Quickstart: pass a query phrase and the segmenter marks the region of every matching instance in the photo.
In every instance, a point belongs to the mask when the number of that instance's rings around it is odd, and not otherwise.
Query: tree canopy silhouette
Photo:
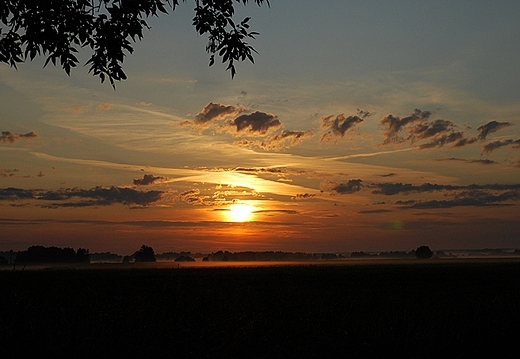
[[[156,259],[154,251],[152,247],[144,245],[142,245],[139,251],[136,251],[133,255],[135,259],[135,262],[156,262]]]
[[[421,246],[416,249],[415,254],[417,259],[428,259],[432,258],[433,254],[433,251],[427,246]]]
[[[69,76],[71,68],[77,66],[79,61],[75,55],[79,48],[89,47],[93,54],[86,63],[89,67],[89,71],[100,78],[103,83],[107,78],[115,89],[115,81],[125,80],[127,76],[123,70],[122,64],[127,53],[133,53],[132,42],[143,39],[143,29],[150,29],[146,19],[150,17],[168,13],[168,7],[173,11],[179,6],[179,0],[47,0],[43,1],[27,0],[0,0],[0,61],[16,68],[18,63],[33,59],[37,56],[47,56],[44,67],[51,61],[55,66],[58,62]],[[235,62],[247,59],[254,63],[253,54],[257,51],[245,41],[249,38],[254,39],[258,33],[249,30],[249,16],[238,22],[234,22],[235,3],[248,4],[249,0],[195,0],[193,24],[200,35],[209,35],[206,50],[210,55],[210,66],[214,65],[215,55],[220,56],[233,77],[236,75]],[[268,0],[250,0],[259,6],[265,4],[270,5]]]

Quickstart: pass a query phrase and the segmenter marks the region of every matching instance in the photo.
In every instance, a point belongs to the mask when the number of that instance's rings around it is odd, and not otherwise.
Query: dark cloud
[[[425,149],[439,147],[456,142],[455,147],[462,147],[461,143],[468,144],[469,140],[464,138],[465,134],[462,132],[452,132],[450,133],[436,136],[433,140],[427,143],[419,145],[419,149]]]
[[[228,126],[236,128],[236,133],[239,134],[253,136],[262,136],[274,130],[279,128],[281,124],[280,120],[275,115],[267,113],[256,111],[256,112],[249,114],[242,115],[232,120],[227,123]]]
[[[477,140],[478,139],[474,137],[468,138],[470,137],[463,137],[461,138],[453,144],[453,147],[462,147],[471,144],[475,143]]]
[[[279,174],[288,172],[287,168],[283,167],[236,167],[233,171],[244,173],[254,173],[256,174],[261,173],[272,173]]]
[[[33,190],[26,190],[17,188],[13,188],[12,187],[8,188],[0,189],[0,200],[9,200],[30,199],[35,198],[35,195]]]
[[[2,131],[0,137],[0,141],[4,142],[4,143],[8,142],[9,143],[14,143],[21,139],[29,139],[38,137],[38,136],[35,132],[31,131],[31,132],[25,134],[21,134],[13,133],[9,131]]]
[[[94,188],[85,190],[85,189],[74,188],[62,189],[54,191],[28,190],[13,188],[0,189],[0,200],[10,200],[33,199],[40,201],[44,201],[59,202],[43,205],[47,207],[78,207],[108,205],[119,203],[127,205],[134,205],[145,206],[160,200],[163,196],[165,192],[157,191],[149,191],[145,192],[125,187],[109,187],[107,188],[98,186]],[[63,203],[62,201],[76,199],[80,201],[75,202]]]
[[[389,174],[385,174],[379,175],[382,177],[392,177],[398,175],[395,173],[387,173]]]
[[[301,194],[298,194],[293,198],[299,200],[303,200],[313,198],[317,195],[314,194],[305,193]]]
[[[299,214],[299,212],[295,210],[257,210],[259,211],[255,211],[252,213],[260,214],[264,214],[277,213],[294,215],[295,214]]]
[[[441,159],[436,160],[439,161],[453,161],[467,163],[475,164],[486,165],[498,164],[498,162],[492,160],[486,159],[465,159],[455,158],[451,157],[453,158]]]
[[[395,143],[400,143],[408,141],[412,143],[421,142],[417,147],[420,149],[426,149],[440,147],[450,144],[454,147],[461,147],[476,142],[478,138],[470,138],[463,132],[457,130],[457,127],[451,120],[439,119],[432,121],[427,121],[432,114],[428,111],[422,111],[417,108],[412,115],[403,118],[395,117],[391,115],[385,117],[380,122],[385,128],[384,135],[385,137],[384,144]]]
[[[405,141],[399,134],[403,128],[409,125],[417,122],[421,122],[427,119],[431,116],[431,112],[427,111],[422,111],[419,109],[415,109],[413,114],[409,116],[400,118],[400,117],[389,115],[383,118],[379,123],[385,127],[384,135],[385,137],[384,143],[397,143]]]
[[[519,148],[520,146],[520,139],[516,140],[509,139],[502,141],[498,140],[487,144],[483,146],[482,151],[485,153],[490,153],[497,149],[502,147],[511,145],[515,148]]]
[[[155,176],[151,174],[145,174],[142,179],[134,179],[133,182],[134,185],[149,185],[167,180],[167,178],[165,177],[159,176]]]
[[[0,168],[0,177],[5,177],[3,178],[11,177],[15,177],[17,172],[19,172],[19,170],[15,169],[5,169],[1,167]]]
[[[346,133],[354,128],[358,124],[362,123],[364,119],[372,115],[371,113],[364,111],[358,109],[357,115],[353,115],[346,117],[344,113],[337,115],[325,116],[320,119],[322,129],[329,130],[320,137],[320,142],[329,141],[333,140],[335,138],[343,138]]]
[[[357,192],[361,190],[363,186],[361,179],[352,179],[345,183],[337,183],[326,181],[321,184],[322,191],[329,191],[334,192],[340,194],[349,194]]]
[[[262,141],[244,140],[234,142],[234,146],[247,147],[257,147],[266,150],[281,150],[289,148],[297,145],[306,138],[311,138],[314,134],[310,131],[284,131]]]
[[[505,191],[515,191],[520,190],[520,184],[487,184],[483,185],[473,184],[464,186],[456,185],[444,185],[425,183],[421,185],[417,185],[398,183],[376,183],[369,186],[377,189],[371,192],[377,194],[390,195],[414,193],[442,191],[469,191],[482,190]]]
[[[498,122],[494,120],[478,127],[477,129],[479,132],[478,139],[481,140],[485,140],[489,133],[497,132],[500,129],[508,127],[513,125],[512,124],[507,122]]]
[[[385,213],[392,212],[391,210],[383,209],[377,209],[373,210],[366,210],[360,211],[357,213],[364,214],[374,214]]]
[[[210,102],[196,116],[194,121],[185,121],[180,124],[183,125],[192,125],[202,127],[209,127],[213,121],[221,120],[227,117],[236,115],[245,110],[242,106],[238,107],[230,105],[225,105],[218,103]]]
[[[305,139],[313,136],[313,133],[310,131],[284,131],[279,134],[273,136],[262,142],[261,147],[267,150],[272,149],[277,150],[289,148],[297,145]]]
[[[498,194],[494,194],[484,191],[468,191],[462,193],[454,199],[448,200],[411,201],[402,202],[397,204],[401,204],[408,208],[422,209],[443,208],[448,208],[460,206],[484,206],[497,205],[504,201],[516,200],[520,198],[520,193],[517,191],[508,191]]]

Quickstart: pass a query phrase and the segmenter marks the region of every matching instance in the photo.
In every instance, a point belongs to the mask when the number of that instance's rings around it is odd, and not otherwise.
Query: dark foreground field
[[[394,264],[341,266],[310,266],[230,268],[128,269],[0,271],[0,354],[21,357],[36,353],[40,356],[79,357],[157,357],[163,354],[172,357],[404,357],[472,358],[477,357],[518,357],[520,332],[520,262],[481,263]]]

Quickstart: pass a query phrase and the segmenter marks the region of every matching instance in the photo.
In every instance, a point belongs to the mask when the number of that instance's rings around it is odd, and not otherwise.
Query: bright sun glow
[[[229,209],[228,213],[228,217],[230,221],[235,222],[245,222],[251,220],[252,214],[254,209],[252,206],[244,204],[233,204]]]

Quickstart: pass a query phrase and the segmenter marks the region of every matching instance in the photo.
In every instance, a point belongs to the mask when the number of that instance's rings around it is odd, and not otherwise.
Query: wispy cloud
[[[89,189],[71,188],[61,189],[53,191],[31,190],[15,188],[8,188],[0,189],[0,200],[14,201],[19,200],[33,200],[46,202],[40,206],[47,208],[70,207],[104,206],[118,203],[128,205],[147,206],[162,199],[165,192],[161,191],[138,191],[132,188],[120,187],[98,187]],[[76,201],[68,201],[74,199]]]
[[[447,200],[424,200],[397,202],[397,204],[402,204],[407,208],[424,209],[447,208],[462,206],[484,206],[497,205],[503,202],[520,199],[520,193],[517,191],[508,191],[498,194],[494,194],[484,191],[466,191],[457,196],[453,199]]]
[[[273,150],[277,151],[290,148],[295,146],[301,143],[305,139],[313,137],[314,134],[310,131],[288,131],[286,130],[265,139],[260,141],[258,140],[245,140],[236,141],[233,143],[235,146],[248,147],[255,147],[260,148],[266,150]]]
[[[375,183],[370,185],[371,188],[377,188],[371,193],[378,194],[390,195],[414,193],[441,191],[451,191],[474,190],[490,190],[501,191],[520,190],[520,184],[486,184],[482,185],[474,184],[464,186],[456,185],[447,185],[427,183],[419,185],[396,183]]]
[[[449,161],[467,163],[471,164],[488,165],[498,164],[498,162],[492,160],[486,159],[465,159],[457,158],[451,157],[453,158],[439,159],[435,160],[438,161]]]
[[[0,140],[4,143],[14,143],[21,139],[30,139],[38,137],[36,133],[32,131],[24,134],[14,133],[13,133],[9,131],[2,131],[0,136]]]

